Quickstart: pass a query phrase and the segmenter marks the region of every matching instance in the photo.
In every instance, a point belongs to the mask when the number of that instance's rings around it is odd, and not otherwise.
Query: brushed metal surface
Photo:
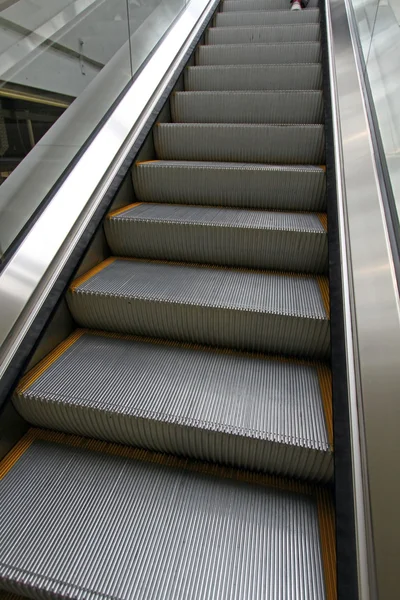
[[[46,428],[224,464],[248,469],[328,482],[333,473],[332,447],[328,437],[318,370],[325,366],[299,364],[294,361],[284,361],[197,348],[190,348],[176,344],[87,333],[82,335],[26,388],[17,389],[13,402],[18,411],[29,423]]]
[[[336,140],[336,167],[338,175],[339,211],[348,359],[355,499],[357,526],[360,597],[364,600],[374,599],[389,600],[398,594],[399,576],[398,540],[400,536],[400,521],[398,517],[398,500],[400,493],[400,465],[397,452],[400,423],[399,385],[400,359],[400,316],[398,292],[391,251],[368,123],[360,81],[360,74],[355,56],[357,49],[351,31],[346,10],[347,0],[332,0],[326,3],[332,26],[328,27],[329,51],[333,73],[331,80]]]
[[[318,509],[314,497],[207,475],[147,462],[36,440],[0,482],[2,505],[6,517],[2,522],[2,542],[0,552],[0,573],[3,589],[28,594],[30,598],[57,597],[70,598],[138,600],[152,599],[203,600],[286,600],[291,599],[326,600],[323,574]]]

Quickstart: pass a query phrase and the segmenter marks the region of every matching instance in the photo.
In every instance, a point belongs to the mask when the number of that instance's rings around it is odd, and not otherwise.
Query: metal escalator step
[[[247,271],[178,263],[112,258],[103,263],[72,284],[67,296],[69,306],[75,320],[79,326],[105,330],[250,351],[285,354],[326,360],[329,352],[329,306],[327,280],[323,277],[276,274],[263,271]]]
[[[216,14],[215,19],[215,27],[251,26],[274,25],[293,25],[309,23],[320,23],[320,14],[319,9],[313,9],[307,8],[307,10],[299,11],[277,10],[243,11],[233,12],[221,12]]]
[[[265,10],[280,10],[289,12],[290,8],[288,0],[224,0],[221,4],[221,10],[224,12],[256,11]],[[319,0],[309,0],[307,7],[307,9],[317,8],[319,4]]]
[[[133,183],[138,200],[146,202],[162,202],[184,204],[198,204],[216,206],[227,206],[241,208],[253,208],[320,212],[325,210],[326,203],[325,194],[325,172],[323,168],[311,166],[283,166],[235,163],[166,161],[151,161],[136,164],[133,170]]]
[[[264,43],[204,45],[198,47],[196,53],[196,65],[217,65],[270,64],[317,63],[321,61],[321,47],[320,42],[298,42],[286,43]]]
[[[257,471],[277,473],[302,478],[327,481],[332,477],[333,467],[331,444],[331,399],[323,396],[325,388],[329,388],[330,374],[326,367],[209,350],[141,339],[77,331],[23,379],[14,394],[14,406],[25,419],[34,425],[90,437]]]
[[[1,466],[3,476],[0,482],[2,502],[2,542],[0,550],[0,574],[2,590],[20,593],[35,599],[43,598],[144,600],[153,599],[261,600],[265,598],[323,600],[335,597],[335,550],[334,513],[329,493],[317,487],[237,470],[229,470],[110,444],[33,430],[20,443]]]
[[[271,43],[292,42],[316,42],[320,40],[320,28],[319,24],[298,24],[296,25],[286,25],[234,27],[221,27],[209,28],[206,34],[206,44],[210,45],[221,44]]]
[[[323,124],[323,91],[316,90],[280,91],[273,91],[233,91],[178,92],[171,95],[170,104],[173,122],[200,123],[279,124]]]
[[[325,148],[324,125],[273,125],[247,124],[161,123],[156,125],[153,131],[155,147],[158,158],[165,160],[212,161],[290,164],[325,164]]]
[[[318,62],[309,64],[281,65],[249,65],[201,66],[189,67],[184,71],[185,81],[185,91],[225,91],[288,90],[322,90],[322,66]]]
[[[188,205],[148,204],[143,203],[129,206],[109,215],[104,224],[107,241],[113,255],[229,266],[311,273],[326,273],[328,259],[326,221],[326,215],[242,210]]]

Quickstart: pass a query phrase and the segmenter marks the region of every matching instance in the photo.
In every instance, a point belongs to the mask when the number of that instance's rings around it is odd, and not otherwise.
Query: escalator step
[[[330,374],[326,367],[309,365],[204,349],[186,347],[175,344],[77,331],[22,380],[14,396],[14,406],[27,421],[35,425],[71,433],[258,471],[263,471],[310,479],[327,481],[332,477],[331,424]]]
[[[329,352],[329,304],[327,279],[323,277],[277,274],[264,271],[236,270],[190,264],[111,258],[97,266],[72,284],[67,296],[69,307],[78,326],[104,330],[249,351],[286,354],[326,360]]]
[[[238,162],[303,165],[307,164],[320,165],[325,163],[325,141],[323,125],[274,125],[234,124],[160,123],[154,128],[153,133],[156,152],[159,159],[168,160]]]
[[[288,483],[277,478],[218,467],[66,435],[31,430],[1,465],[2,539],[0,550],[0,576],[4,590],[34,598],[101,599],[162,599],[254,600],[294,598],[294,594],[308,600],[326,600],[335,597],[335,541],[333,508],[327,493],[316,486]]]
[[[307,91],[302,90],[296,91],[231,91],[179,92],[172,94],[170,102],[172,118],[174,122],[203,123],[276,124],[321,124],[323,120],[323,96],[322,91],[313,90]]]
[[[196,53],[196,65],[226,65],[261,64],[283,64],[306,63],[313,63],[321,61],[321,47],[320,42],[294,42],[290,43],[259,43],[239,44],[203,45],[198,47]]]
[[[219,44],[234,44],[259,43],[304,42],[316,42],[320,40],[320,28],[319,24],[298,24],[289,26],[286,25],[234,27],[223,27],[209,28],[206,35],[206,43],[210,45]]]
[[[281,10],[289,13],[290,5],[288,0],[224,0],[221,4],[221,11],[226,12],[254,11],[267,10]],[[320,0],[309,0],[307,7],[307,9],[317,8]]]
[[[308,23],[319,24],[320,20],[320,14],[319,9],[313,9],[307,8],[307,10],[299,11],[277,10],[243,11],[233,12],[221,12],[216,14],[214,23],[216,27],[255,26],[289,25],[308,24]]]
[[[185,71],[185,90],[190,91],[209,91],[240,90],[244,91],[267,90],[322,90],[322,66],[318,62],[308,64],[282,65],[252,65],[202,66],[188,67]]]
[[[256,211],[186,205],[148,204],[143,203],[125,207],[108,216],[104,224],[107,241],[113,255],[208,264],[226,266],[314,273],[327,273],[327,248],[326,215]]]
[[[167,161],[150,161],[136,164],[133,170],[133,181],[137,199],[147,202],[162,202],[184,204],[198,204],[216,206],[304,211],[313,212],[323,212],[326,206],[325,189],[325,172],[323,168],[311,166],[282,166],[235,163]]]

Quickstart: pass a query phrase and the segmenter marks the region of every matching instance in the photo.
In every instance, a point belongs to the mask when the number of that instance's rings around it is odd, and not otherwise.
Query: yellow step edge
[[[97,265],[84,274],[80,276],[73,281],[70,286],[70,290],[73,291],[89,279],[101,271],[116,260],[117,260],[117,257],[110,257]]]
[[[329,279],[325,276],[315,276],[319,286],[321,295],[326,313],[327,318],[330,319],[330,307],[329,284]]]
[[[332,500],[327,493],[322,493],[317,489],[317,499],[318,515],[320,534],[321,551],[326,593],[326,600],[337,600],[337,581],[336,558],[335,516]]]
[[[136,202],[138,203],[133,203],[120,208],[113,211],[107,214],[105,218],[110,219],[131,209],[142,204],[142,202]]]
[[[328,230],[328,223],[327,214],[325,213],[313,213],[317,216],[321,223],[326,233]]]

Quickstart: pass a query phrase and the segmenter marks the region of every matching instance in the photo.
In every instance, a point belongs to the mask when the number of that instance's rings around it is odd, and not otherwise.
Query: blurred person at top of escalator
[[[292,11],[301,10],[307,7],[309,0],[291,0],[291,9]]]

